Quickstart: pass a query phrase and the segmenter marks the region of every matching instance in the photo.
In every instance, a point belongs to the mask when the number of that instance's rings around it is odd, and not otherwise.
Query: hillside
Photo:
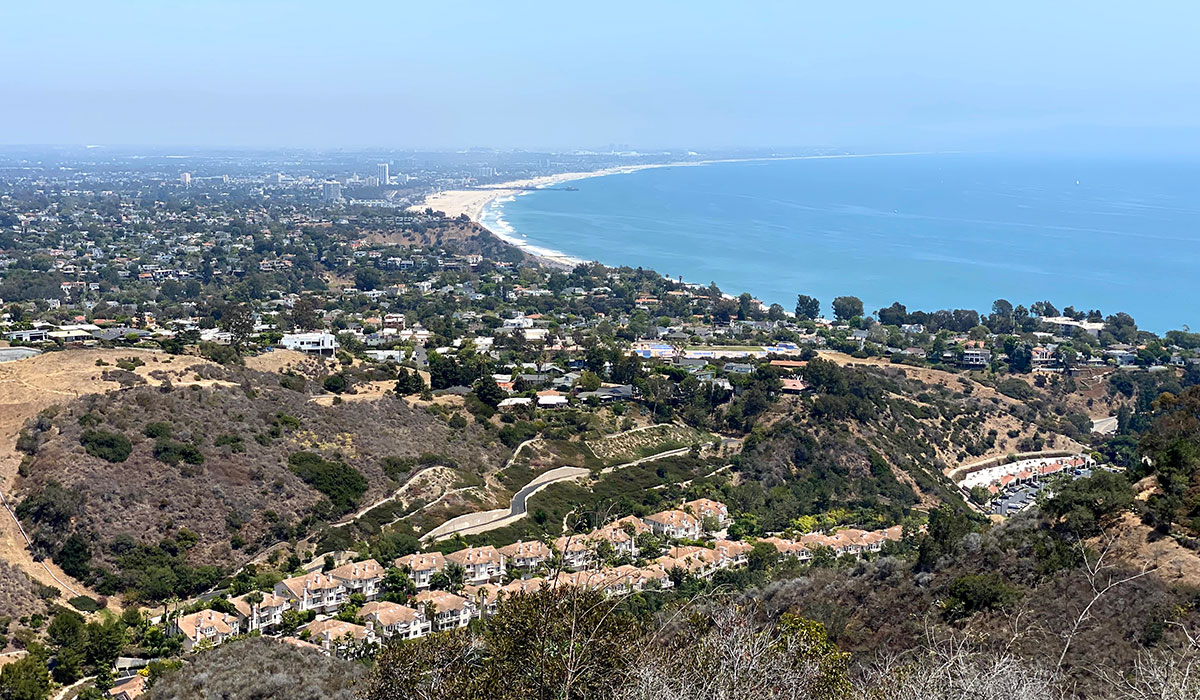
[[[508,450],[473,424],[452,429],[448,420],[396,398],[319,405],[312,395],[280,386],[280,375],[210,366],[202,370],[207,386],[133,387],[118,392],[87,396],[41,414],[25,431],[20,445],[29,453],[17,483],[18,510],[32,531],[38,551],[52,555],[70,573],[88,579],[103,593],[134,589],[156,598],[170,589],[151,574],[168,570],[186,591],[210,585],[218,572],[246,560],[263,546],[306,533],[318,525],[391,494],[405,481],[420,456],[472,473],[488,470],[503,462]]]
[[[355,683],[364,673],[363,665],[330,657],[313,648],[303,648],[274,640],[256,638],[208,651],[189,661],[183,668],[164,674],[145,695],[146,700],[192,700],[196,699],[255,700],[262,698],[288,698],[292,700],[351,700],[356,697]]]

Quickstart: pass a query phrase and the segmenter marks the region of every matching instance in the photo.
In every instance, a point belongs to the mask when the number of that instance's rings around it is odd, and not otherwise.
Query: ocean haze
[[[167,3],[128,0],[114,3],[67,1],[4,3],[0,20],[8,29],[0,56],[10,69],[0,76],[0,92],[11,109],[0,110],[0,142],[9,143],[181,144],[199,146],[393,146],[417,148],[482,146],[565,149],[615,143],[641,148],[677,147],[834,146],[857,150],[1065,148],[1082,151],[1146,146],[1197,149],[1200,50],[1193,37],[1200,11],[1196,3],[1012,2],[997,6],[924,0],[902,3],[531,3],[353,3],[207,1]]]
[[[716,282],[726,292],[746,291],[791,310],[798,292],[821,298],[826,314],[835,295],[856,295],[870,312],[899,300],[912,309],[971,308],[986,312],[998,297],[1027,306],[1040,299],[1082,310],[1131,313],[1142,327],[1159,332],[1197,322],[1195,301],[1200,285],[1191,268],[1200,257],[1200,209],[1193,196],[1200,184],[1200,158],[1061,158],[964,154],[933,154],[888,157],[763,161],[658,169],[580,180],[575,191],[535,192],[493,204],[482,223],[531,245],[613,265],[643,266],[696,283]]]

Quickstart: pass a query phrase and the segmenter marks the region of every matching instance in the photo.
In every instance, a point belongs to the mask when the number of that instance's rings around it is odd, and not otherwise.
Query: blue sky
[[[637,147],[832,146],[897,149],[1029,147],[1108,147],[1174,144],[1193,149],[1200,120],[1199,2],[783,2],[317,2],[69,2],[13,0],[1,6],[0,143],[78,143],[240,146],[589,147],[619,142]]]

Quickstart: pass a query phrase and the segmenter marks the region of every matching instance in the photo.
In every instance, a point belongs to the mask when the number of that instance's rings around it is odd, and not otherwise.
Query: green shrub
[[[306,379],[300,376],[292,374],[285,374],[280,377],[279,382],[281,387],[298,392],[303,392],[307,385]]]
[[[952,620],[967,617],[977,612],[1004,608],[1017,598],[1017,591],[1006,583],[999,575],[992,573],[985,574],[972,574],[961,576],[951,583],[946,608],[946,616]]]
[[[1025,401],[1036,397],[1036,391],[1021,379],[1011,378],[999,382],[996,387],[997,391],[1010,397],[1018,400]]]
[[[85,595],[79,595],[68,600],[69,605],[82,612],[96,612],[101,608],[97,600]]]
[[[290,470],[307,484],[329,498],[335,512],[339,514],[353,509],[367,489],[368,483],[366,479],[358,470],[341,462],[328,461],[313,452],[296,452],[289,457]]]
[[[236,349],[231,346],[210,342],[201,342],[199,345],[199,352],[202,357],[219,364],[243,364],[243,359]]]
[[[160,421],[147,424],[144,428],[143,433],[146,437],[155,439],[162,438],[169,438],[172,433],[172,425],[168,422]]]
[[[115,463],[124,462],[132,452],[132,445],[128,438],[121,434],[97,430],[87,430],[82,433],[80,440],[88,454]]]
[[[238,434],[231,433],[221,435],[215,438],[213,445],[219,447],[226,446],[230,447],[231,451],[237,453],[245,452],[244,438]]]
[[[189,464],[198,465],[204,463],[204,457],[200,450],[194,445],[167,439],[161,439],[156,442],[153,453],[156,458],[163,462],[174,466],[184,461]]]
[[[342,393],[348,388],[349,384],[345,376],[339,373],[327,376],[323,382],[323,388],[330,393]]]
[[[116,366],[127,371],[132,371],[138,367],[146,364],[140,358],[134,357],[128,357],[124,358],[121,358],[116,361]]]

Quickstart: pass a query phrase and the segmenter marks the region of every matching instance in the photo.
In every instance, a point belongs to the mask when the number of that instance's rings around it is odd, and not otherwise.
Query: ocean
[[[858,295],[870,312],[899,300],[911,311],[963,307],[988,312],[994,299],[1006,298],[1016,305],[1048,300],[1061,311],[1065,306],[1131,314],[1142,328],[1158,332],[1200,323],[1200,159],[1075,158],[962,154],[915,155],[741,162],[651,169],[573,181],[578,191],[545,190],[493,201],[480,218],[484,226],[537,252],[557,252],[576,259],[646,268],[693,283],[714,283],[733,296],[745,291],[792,311],[798,293],[818,297],[827,315],[834,296]]]

